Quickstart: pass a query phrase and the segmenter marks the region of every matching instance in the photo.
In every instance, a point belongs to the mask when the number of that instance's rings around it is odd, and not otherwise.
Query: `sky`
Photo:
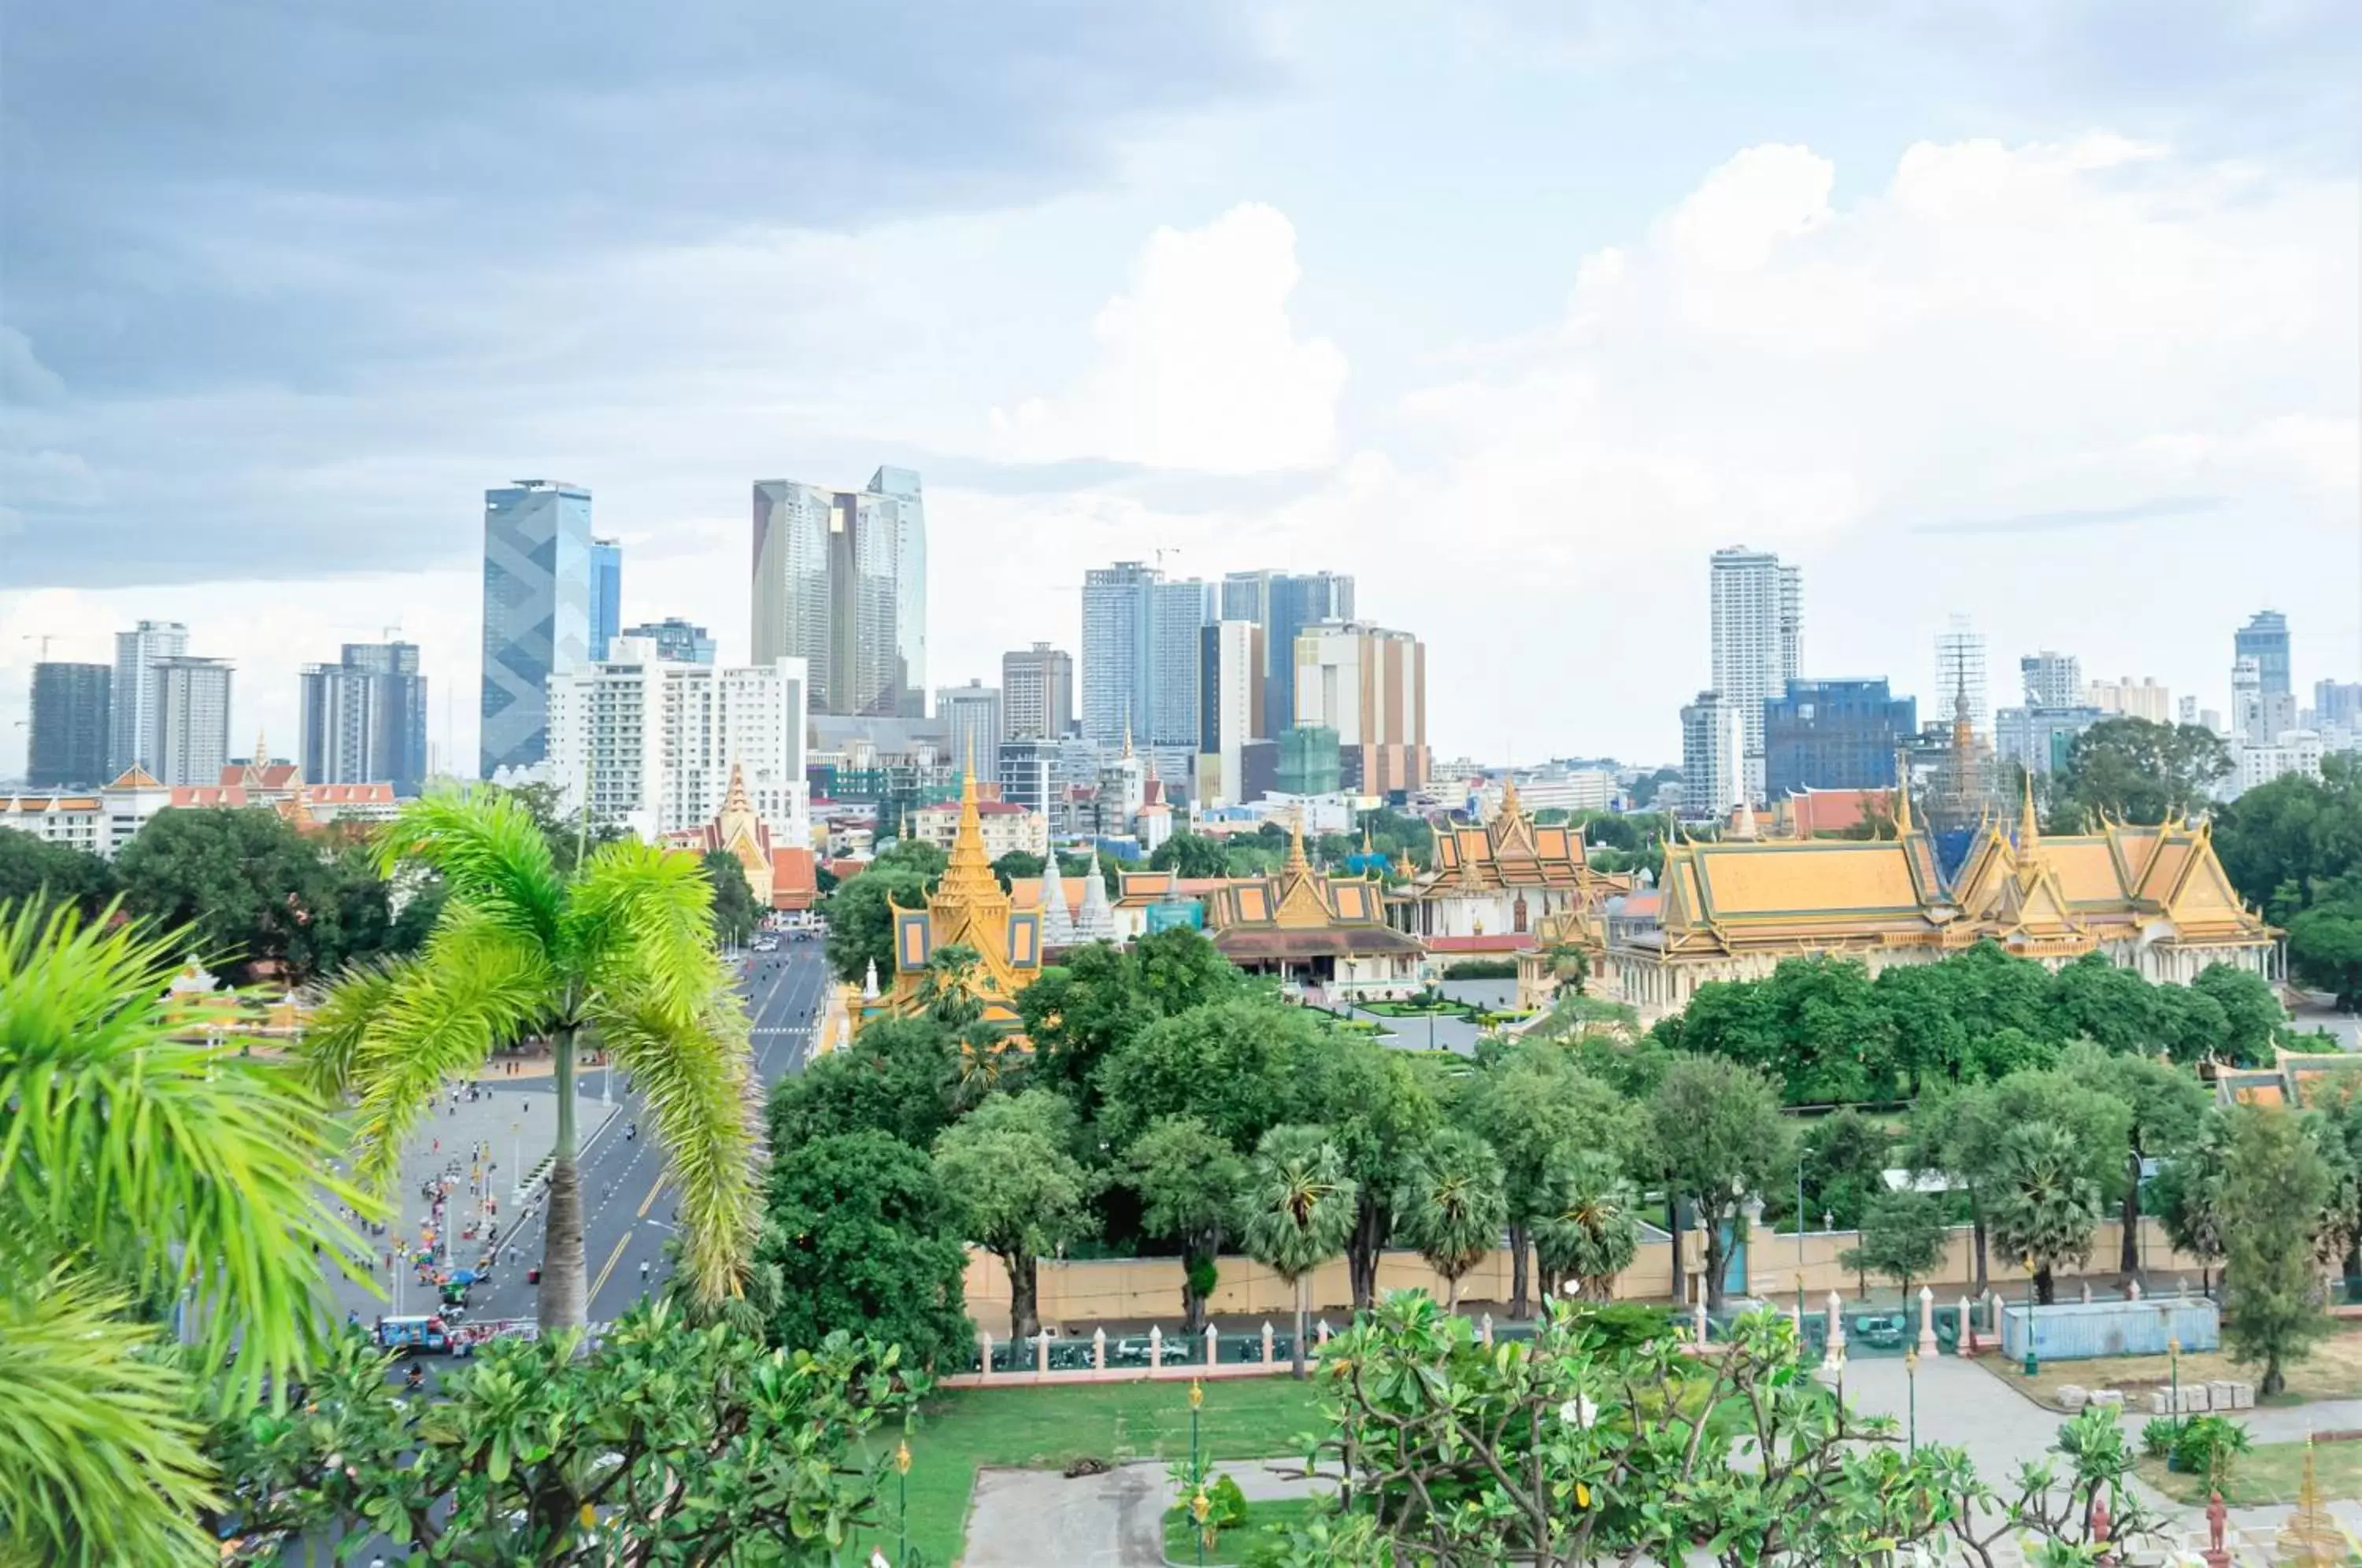
[[[423,646],[439,746],[475,755],[482,490],[524,477],[590,485],[599,533],[624,541],[625,623],[686,614],[746,657],[751,482],[778,477],[855,489],[882,463],[919,469],[928,488],[932,685],[997,679],[999,653],[1043,638],[1076,647],[1084,569],[1133,558],[1189,576],[1264,566],[1355,572],[1363,617],[1423,636],[1437,755],[1678,756],[1677,708],[1707,681],[1706,556],[1726,544],[1775,550],[1804,569],[1804,674],[1889,676],[1933,715],[1934,636],[1960,613],[1988,635],[1995,701],[2014,701],[2015,658],[2044,647],[2227,708],[2232,631],[2261,607],[2290,616],[2296,685],[2362,674],[2362,8],[2344,0],[875,0],[859,6],[440,0],[365,8],[287,0],[35,0],[0,22],[0,774],[22,767],[28,666],[39,657],[111,659],[111,634],[142,616],[186,621],[193,650],[237,661],[233,748],[295,749],[298,667],[391,630]]]

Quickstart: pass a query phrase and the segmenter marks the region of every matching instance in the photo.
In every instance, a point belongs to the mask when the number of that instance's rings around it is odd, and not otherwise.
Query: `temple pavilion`
[[[1040,974],[1043,955],[1041,911],[1018,909],[991,867],[983,841],[975,776],[971,767],[963,782],[959,819],[944,871],[920,909],[891,908],[895,961],[891,987],[872,1005],[881,1010],[904,1014],[918,1011],[932,955],[955,944],[973,950],[978,958],[967,982],[988,1021],[1012,1026],[1019,1021],[1013,1000]]]
[[[1588,931],[1606,898],[1628,889],[1628,878],[1594,871],[1588,865],[1580,828],[1565,825],[1538,825],[1524,810],[1512,778],[1505,782],[1499,808],[1490,821],[1478,824],[1443,824],[1435,830],[1433,868],[1414,878],[1397,895],[1409,930],[1437,955],[1521,952],[1537,946],[1544,925]]]
[[[1868,841],[1758,838],[1749,815],[1727,839],[1671,845],[1654,893],[1606,901],[1603,933],[1586,933],[1600,987],[1650,1013],[1678,1010],[1704,982],[1760,978],[1789,956],[1857,956],[1874,973],[1889,965],[1934,961],[1985,940],[2054,968],[2095,950],[2156,983],[2187,983],[2211,964],[2226,963],[2276,980],[2281,972],[2278,933],[2238,899],[2214,853],[2209,823],[2177,820],[2151,826],[2104,822],[2097,833],[2050,836],[2040,832],[2028,787],[2012,833],[1990,818],[1978,831],[1957,877],[1942,876],[1928,832],[1914,819],[1907,790],[1898,792],[1894,838]]]
[[[1418,940],[1387,924],[1385,887],[1373,878],[1330,878],[1314,869],[1306,855],[1300,814],[1291,826],[1288,856],[1276,875],[1226,879],[1207,890],[1206,924],[1213,947],[1244,971],[1275,975],[1286,983],[1334,997],[1399,997],[1418,989],[1424,948]]]

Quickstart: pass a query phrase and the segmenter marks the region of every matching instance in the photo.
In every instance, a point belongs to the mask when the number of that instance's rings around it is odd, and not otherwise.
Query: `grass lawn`
[[[1265,1527],[1283,1526],[1303,1518],[1311,1504],[1309,1497],[1249,1503],[1245,1523],[1220,1534],[1216,1544],[1204,1557],[1206,1564],[1236,1565],[1247,1562]],[[1198,1542],[1194,1523],[1187,1512],[1175,1508],[1165,1515],[1164,1541],[1166,1557],[1178,1563],[1195,1563]]]
[[[2057,1389],[2065,1385],[2123,1389],[2127,1393],[2128,1418],[2147,1419],[2146,1391],[2169,1386],[2170,1365],[2166,1356],[2125,1356],[2045,1363],[2037,1379],[2025,1379],[2018,1363],[1993,1354],[1978,1357],[1978,1364],[2049,1408],[2057,1408]],[[2295,1405],[2315,1400],[2362,1397],[2362,1326],[2342,1324],[2304,1360],[2286,1368],[2287,1392],[2267,1402],[2273,1405]],[[2261,1365],[2240,1366],[2220,1353],[2184,1353],[2180,1359],[2180,1375],[2184,1385],[2219,1380],[2258,1381]]]
[[[1130,1383],[945,1391],[926,1405],[911,1441],[913,1460],[909,1477],[910,1537],[933,1568],[948,1566],[964,1545],[965,1520],[977,1469],[985,1465],[1057,1469],[1082,1456],[1109,1461],[1186,1458],[1190,1436],[1187,1383],[1142,1380]],[[1199,1434],[1206,1452],[1218,1460],[1259,1458],[1297,1452],[1293,1438],[1319,1425],[1313,1384],[1281,1375],[1207,1383]],[[884,1514],[891,1520],[894,1496],[889,1478]],[[892,1554],[891,1531],[880,1543]]]
[[[1406,1018],[1420,1018],[1429,1016],[1473,1019],[1477,1010],[1473,1005],[1446,1000],[1431,1005],[1422,1005],[1407,1001],[1373,1000],[1357,1004],[1363,1011],[1385,1017]]]
[[[2300,1499],[2305,1444],[2300,1442],[2264,1443],[2235,1460],[2224,1493],[2225,1504],[2233,1507],[2292,1505]],[[2362,1499],[2362,1442],[2344,1441],[2314,1444],[2315,1474],[2323,1499]],[[2143,1458],[2137,1463],[2140,1477],[2178,1502],[2204,1506],[2209,1492],[2202,1475],[2168,1471],[2162,1459]]]

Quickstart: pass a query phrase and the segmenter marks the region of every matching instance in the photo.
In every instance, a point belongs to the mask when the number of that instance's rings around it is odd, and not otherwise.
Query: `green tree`
[[[2290,958],[2295,976],[2306,985],[2334,991],[2340,1010],[2352,1010],[2362,1007],[2362,900],[2340,900],[2295,912],[2288,921]]]
[[[1043,856],[1026,851],[1012,849],[992,861],[991,867],[1000,880],[1005,891],[1017,880],[1035,878],[1043,875],[1045,863]]]
[[[2212,1098],[2190,1071],[2143,1055],[2109,1055],[2089,1043],[2072,1046],[2061,1059],[2061,1070],[2098,1093],[2113,1099],[2125,1109],[2124,1169],[2118,1185],[2122,1241],[2118,1270],[2129,1280],[2137,1275],[2139,1266],[2138,1234],[2141,1213],[2141,1176],[2146,1160],[2169,1158],[2189,1145],[2200,1132]]]
[[[922,1367],[943,1366],[972,1347],[974,1331],[965,1310],[963,1286],[966,1257],[951,1202],[927,1154],[881,1131],[833,1134],[777,1153],[767,1181],[766,1223],[756,1263],[778,1274],[778,1303],[766,1328],[771,1343],[790,1348],[820,1344],[839,1329],[901,1348],[906,1364]]]
[[[1792,1134],[1771,1081],[1758,1072],[1718,1057],[1687,1057],[1673,1065],[1648,1107],[1655,1151],[1672,1194],[1687,1203],[1705,1225],[1708,1307],[1718,1310],[1723,1303],[1727,1228],[1735,1221],[1747,1198],[1762,1192],[1775,1176],[1793,1171]]]
[[[2050,1034],[2058,1040],[2089,1039],[2111,1053],[2134,1053],[2156,1048],[2158,1021],[2155,988],[2134,972],[2117,965],[2107,955],[2094,951],[2062,967],[2053,978],[2051,1001],[2055,1021]]]
[[[2088,1262],[2100,1212],[2100,1187],[2089,1173],[2086,1155],[2067,1128],[2039,1120],[2014,1123],[2001,1138],[1994,1170],[1989,1228],[1994,1242],[2006,1255],[2022,1261],[2033,1272],[2038,1301],[2047,1305],[2055,1299],[2055,1269],[2061,1261]]]
[[[2070,833],[2084,831],[2087,821],[2105,818],[2139,823],[2158,823],[2172,813],[2197,810],[2212,798],[2213,786],[2231,771],[2231,760],[2222,739],[2197,724],[2163,724],[2136,718],[2104,720],[2075,737],[2063,766],[2050,776],[2047,799],[2050,831]]]
[[[1487,1143],[1463,1129],[1445,1127],[1410,1153],[1394,1196],[1394,1208],[1399,1237],[1420,1254],[1447,1282],[1447,1307],[1456,1307],[1460,1279],[1502,1241],[1507,1215],[1502,1163]]]
[[[1465,1085],[1460,1116],[1496,1152],[1505,1168],[1512,1259],[1511,1315],[1521,1319],[1528,1314],[1530,1227],[1549,1211],[1549,1174],[1568,1150],[1590,1149],[1622,1162],[1634,1155],[1644,1133],[1634,1107],[1603,1081],[1581,1072],[1570,1052],[1551,1042],[1520,1042],[1485,1063],[1473,1083]]]
[[[13,829],[0,829],[0,906],[20,906],[35,900],[74,905],[86,919],[95,919],[121,887],[113,867],[99,856],[66,845],[53,844]]]
[[[2291,774],[2248,790],[2217,811],[2212,832],[2216,851],[2233,885],[2277,922],[2286,923],[2299,911],[2346,893],[2344,884],[2362,865],[2362,771],[2349,756],[2324,756],[2319,779]]]
[[[215,1549],[197,1522],[218,1492],[212,1466],[199,1450],[196,1366],[215,1370],[234,1347],[240,1353],[227,1402],[251,1408],[260,1378],[300,1374],[317,1350],[320,1252],[354,1255],[366,1244],[333,1213],[339,1203],[375,1213],[368,1199],[330,1175],[337,1137],[330,1113],[280,1060],[248,1055],[237,1032],[208,1043],[164,993],[184,948],[179,936],[86,925],[71,905],[44,910],[28,901],[0,911],[0,1556],[28,1563],[96,1564],[212,1562]],[[196,1363],[175,1360],[159,1318],[183,1292],[201,1348]]]
[[[932,950],[917,984],[916,999],[922,1014],[945,1028],[956,1032],[977,1021],[984,1015],[984,987],[988,977],[980,952],[973,946],[953,944]]]
[[[1070,952],[1063,965],[1051,966],[1016,999],[1041,1080],[1065,1092],[1087,1119],[1098,1114],[1097,1069],[1107,1055],[1159,1019],[1243,994],[1244,978],[1199,932],[1176,928],[1138,939],[1129,949],[1096,943]]]
[[[566,812],[562,790],[553,783],[535,783],[509,787],[485,785],[480,792],[486,799],[498,794],[511,800],[529,815],[549,848],[552,861],[561,873],[571,874],[590,850],[629,836],[621,823],[586,812]]]
[[[1859,1273],[1874,1274],[1896,1281],[1907,1308],[1913,1281],[1928,1279],[1943,1260],[1948,1243],[1940,1204],[1933,1196],[1914,1191],[1882,1192],[1870,1200],[1863,1217],[1860,1244],[1840,1255],[1840,1265]]]
[[[413,1562],[509,1564],[547,1568],[594,1561],[717,1568],[755,1559],[786,1568],[824,1568],[847,1560],[856,1539],[888,1535],[894,1448],[885,1436],[904,1421],[928,1386],[893,1348],[837,1334],[807,1349],[776,1350],[719,1324],[698,1328],[662,1302],[630,1309],[588,1347],[579,1332],[493,1342],[442,1379],[444,1397],[420,1410],[403,1410],[385,1359],[350,1335],[311,1386],[301,1411],[259,1413],[217,1423],[215,1441],[232,1460],[248,1529],[325,1534],[341,1562],[358,1561],[373,1536],[390,1537]]]
[[[1363,1037],[1340,1032],[1322,1037],[1297,1076],[1294,1109],[1286,1119],[1325,1126],[1357,1188],[1355,1224],[1345,1247],[1354,1309],[1365,1309],[1374,1297],[1378,1259],[1394,1236],[1394,1186],[1409,1151],[1424,1143],[1443,1122],[1432,1077],[1413,1058]]]
[[[1185,832],[1174,834],[1156,848],[1149,857],[1148,867],[1155,871],[1172,870],[1184,878],[1218,878],[1227,874],[1227,852],[1223,841],[1210,836]]]
[[[1871,1199],[1885,1190],[1884,1173],[1893,1160],[1894,1139],[1886,1128],[1848,1106],[1812,1123],[1804,1136],[1804,1165],[1808,1213],[1828,1212],[1838,1228],[1859,1228]]]
[[[717,942],[733,946],[743,944],[752,936],[761,916],[742,865],[734,855],[723,850],[707,851],[701,858],[701,867],[712,888],[713,936]]]
[[[1542,1275],[1544,1298],[1552,1297],[1560,1281],[1572,1279],[1588,1301],[1612,1300],[1615,1281],[1636,1259],[1639,1242],[1639,1200],[1614,1161],[1593,1151],[1564,1151],[1551,1165],[1545,1178],[1540,1216],[1531,1223],[1535,1254]]]
[[[2270,983],[2251,970],[2219,963],[2204,967],[2189,988],[2159,987],[2160,996],[2185,992],[2211,999],[2221,1008],[2227,1026],[2216,1054],[2237,1066],[2259,1065],[2270,1061],[2275,1036],[2287,1018]]]
[[[887,1132],[916,1148],[926,1149],[954,1119],[956,1052],[944,1028],[929,1020],[880,1017],[868,1021],[844,1048],[814,1059],[801,1073],[782,1077],[771,1089],[767,1112],[767,1143],[775,1153],[820,1138],[874,1130]]]
[[[1247,1253],[1292,1286],[1297,1298],[1292,1348],[1295,1375],[1306,1375],[1309,1277],[1315,1269],[1341,1252],[1352,1226],[1357,1195],[1355,1183],[1344,1172],[1342,1158],[1321,1128],[1298,1125],[1273,1128],[1258,1143],[1240,1213],[1241,1242]]]
[[[2194,1137],[2174,1159],[2163,1165],[2151,1186],[2151,1206],[2175,1251],[2199,1258],[2205,1284],[2211,1288],[2211,1272],[2224,1259],[2226,1241],[2223,1203],[2230,1143],[2229,1123],[2219,1110],[2210,1110]]]
[[[1206,1302],[1217,1282],[1216,1259],[1245,1191],[1248,1175],[1244,1160],[1196,1117],[1160,1118],[1134,1143],[1128,1153],[1129,1182],[1142,1198],[1142,1224],[1149,1233],[1178,1242],[1184,1268],[1184,1331],[1194,1339],[1205,1327]]]
[[[1972,1224],[1972,1261],[1974,1291],[1981,1296],[1989,1288],[1988,1214],[1993,1196],[2000,1140],[2007,1130],[1997,1094],[1989,1085],[1967,1084],[1923,1099],[1914,1106],[1901,1148],[1908,1165],[1920,1175],[1941,1174],[1966,1197]]]
[[[948,856],[945,850],[930,842],[914,839],[902,839],[892,842],[876,854],[871,864],[872,870],[913,872],[930,881],[943,874],[947,865]]]
[[[578,1327],[585,1320],[585,1270],[574,1085],[579,1052],[590,1035],[637,1084],[680,1200],[681,1274],[698,1303],[715,1310],[738,1294],[757,1217],[745,1022],[711,940],[711,885],[695,861],[637,843],[615,842],[593,850],[572,875],[559,871],[539,826],[511,797],[429,798],[409,803],[383,840],[387,867],[415,861],[440,874],[449,896],[433,936],[420,955],[347,969],[314,1018],[302,1046],[313,1082],[325,1093],[354,1099],[352,1159],[356,1175],[378,1192],[392,1186],[403,1143],[447,1079],[480,1076],[491,1051],[530,1038],[547,1038],[554,1056],[556,1118],[539,1310],[544,1328]]]
[[[995,1097],[942,1133],[935,1143],[934,1170],[969,1238],[999,1257],[1010,1279],[1013,1333],[1021,1339],[1039,1334],[1037,1259],[1088,1233],[1089,1179],[1071,1151],[1076,1135],[1070,1107],[1049,1090],[1034,1090],[1019,1096]]]
[[[1767,980],[1702,985],[1687,1008],[1658,1025],[1666,1043],[1681,1050],[1719,1055],[1767,1073],[1783,1084],[1786,1099],[1792,1104],[1845,1104],[1891,1097],[1896,1086],[1896,1057],[1891,1020],[1862,965],[1851,959],[1812,958],[1783,960]]]
[[[828,922],[825,951],[832,969],[842,983],[863,985],[873,965],[882,985],[889,984],[896,970],[892,908],[912,909],[923,906],[932,876],[900,863],[889,865],[881,859],[867,869],[844,880],[825,900],[821,911]]]
[[[163,811],[118,856],[115,867],[124,884],[126,911],[160,929],[188,929],[193,947],[234,984],[247,984],[273,973],[294,984],[382,949],[392,922],[385,885],[372,876],[353,879],[339,875],[340,863],[331,850],[301,835],[273,811],[259,809]]]
[[[2319,1297],[2320,1281],[2314,1257],[2312,1228],[2329,1196],[2331,1171],[2297,1116],[2273,1108],[2244,1107],[2232,1110],[2222,1199],[2231,1310],[2223,1328],[2225,1348],[2237,1362],[2263,1364],[2257,1392],[2268,1397],[2285,1391],[2285,1364],[2302,1358],[2330,1327]]]
[[[1098,1126],[1111,1146],[1126,1147],[1156,1121],[1167,1116],[1195,1115],[1233,1148],[1251,1149],[1267,1130],[1286,1120],[1296,1102],[1300,1080],[1323,1043],[1319,1026],[1307,1010],[1259,997],[1198,1006],[1154,1021],[1110,1051],[1093,1074],[1100,1102]]]

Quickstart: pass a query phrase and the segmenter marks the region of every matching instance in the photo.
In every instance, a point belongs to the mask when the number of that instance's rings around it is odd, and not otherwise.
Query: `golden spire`
[[[1518,820],[1523,813],[1515,781],[1514,772],[1505,775],[1498,818],[1505,824]]]
[[[725,819],[734,813],[752,814],[752,808],[745,792],[740,763],[734,758],[723,803],[721,809],[721,816]]]
[[[2039,849],[2039,830],[2036,813],[2031,770],[2022,771],[2023,791],[2022,806],[2015,849],[2021,857]]]
[[[1910,780],[1907,761],[1904,753],[1898,749],[1895,755],[1896,767],[1896,788],[1894,821],[1898,839],[1912,833],[1914,829],[1911,816]]]
[[[1365,822],[1362,853],[1363,856],[1369,856],[1374,853],[1370,828]]]
[[[1311,870],[1305,848],[1303,834],[1304,804],[1298,801],[1292,815],[1289,849],[1283,873],[1283,877],[1309,876]]]
[[[270,765],[270,756],[263,728],[259,725],[250,765],[258,773]]]
[[[1127,702],[1124,712],[1124,724],[1122,748],[1122,757],[1129,759],[1134,755],[1131,715]]]
[[[982,839],[976,778],[973,767],[973,735],[968,742],[968,767],[964,771],[960,815],[954,844],[931,905],[946,907],[1004,900],[1006,897],[992,868]]]

